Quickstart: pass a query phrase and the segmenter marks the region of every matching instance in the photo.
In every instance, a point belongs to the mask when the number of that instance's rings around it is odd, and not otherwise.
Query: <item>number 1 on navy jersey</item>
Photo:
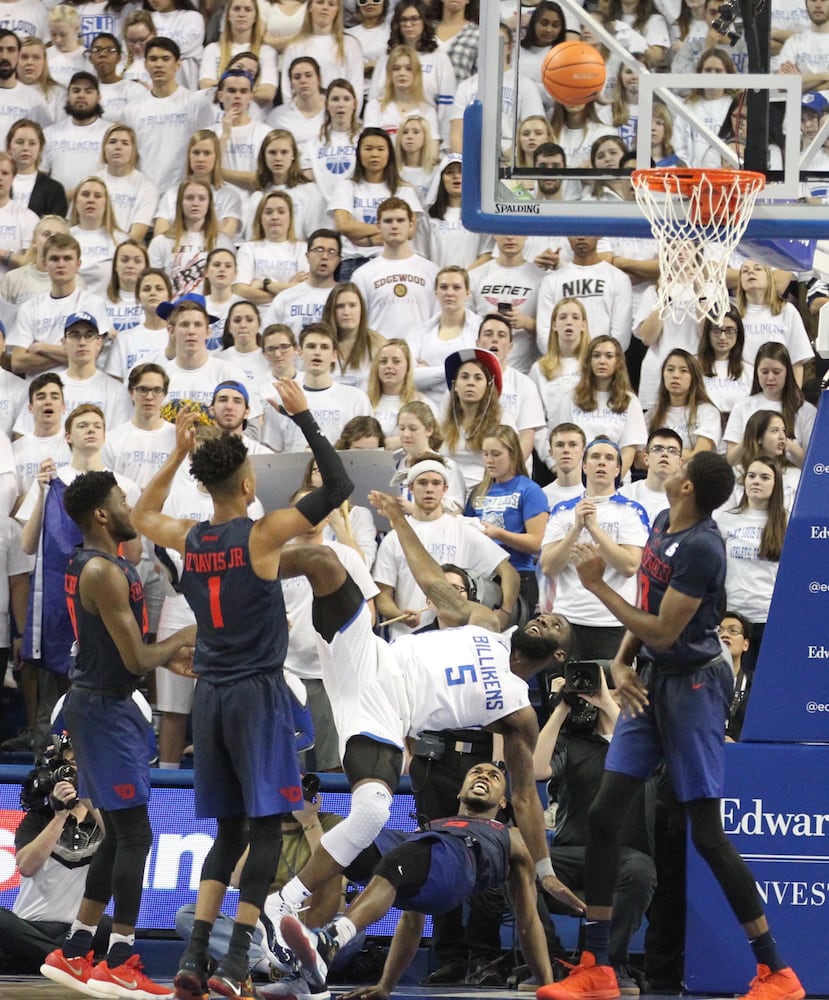
[[[220,596],[221,576],[213,576],[208,578],[209,608],[210,606],[211,621],[214,628],[224,628],[224,622],[222,613]]]

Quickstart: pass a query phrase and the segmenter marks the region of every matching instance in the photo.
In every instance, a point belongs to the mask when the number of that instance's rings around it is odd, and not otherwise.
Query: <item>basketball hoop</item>
[[[670,168],[640,169],[632,173],[632,183],[638,205],[650,223],[653,235],[659,246],[660,281],[658,286],[657,307],[662,318],[670,316],[679,323],[689,315],[718,322],[731,306],[725,277],[731,255],[743,236],[758,195],[765,185],[765,176],[758,172],[718,169]]]

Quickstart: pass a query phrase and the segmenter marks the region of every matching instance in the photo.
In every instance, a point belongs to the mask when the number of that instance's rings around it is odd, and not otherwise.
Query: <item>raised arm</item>
[[[184,459],[191,454],[195,446],[195,427],[199,414],[182,408],[176,418],[176,443],[164,464],[146,486],[131,513],[132,522],[138,531],[147,537],[155,544],[175,550],[184,555],[186,536],[195,522],[187,519],[176,519],[160,512],[168,496],[175,476]]]
[[[390,523],[396,532],[410,569],[418,585],[435,607],[442,620],[450,627],[473,623],[497,632],[501,630],[497,616],[481,605],[463,598],[446,580],[443,570],[425,548],[401,510],[397,498],[372,490],[369,494],[369,501]]]

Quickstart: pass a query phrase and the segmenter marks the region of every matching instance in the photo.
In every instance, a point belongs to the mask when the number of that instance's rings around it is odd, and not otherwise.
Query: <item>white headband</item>
[[[448,469],[440,462],[433,459],[425,459],[412,466],[408,473],[407,479],[407,483],[410,487],[416,478],[420,475],[427,472],[436,472],[441,476],[448,485]]]

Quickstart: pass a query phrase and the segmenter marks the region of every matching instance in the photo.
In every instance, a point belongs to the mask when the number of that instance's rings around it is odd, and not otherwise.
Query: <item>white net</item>
[[[679,323],[689,315],[718,322],[730,306],[726,275],[730,258],[745,231],[758,194],[766,182],[762,174],[747,171],[703,170],[680,168],[658,168],[633,172],[632,180],[637,203],[648,220],[659,247],[660,280],[658,287],[657,308],[662,318],[669,316]]]

